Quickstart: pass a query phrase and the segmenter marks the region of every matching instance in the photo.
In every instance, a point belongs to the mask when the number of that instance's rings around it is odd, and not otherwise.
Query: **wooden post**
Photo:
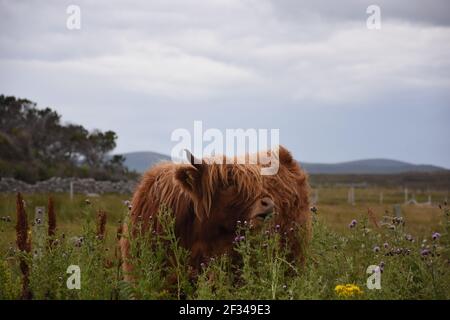
[[[46,231],[45,224],[45,207],[35,207],[35,215],[33,223],[34,224],[33,231],[33,257],[38,258],[42,256],[42,251],[45,244],[45,240],[46,236],[45,231]]]
[[[380,204],[383,204],[383,199],[384,201],[383,196],[383,192],[380,193],[380,197],[379,200],[380,198],[379,202],[380,200]]]
[[[407,204],[408,200],[408,190],[406,187],[404,190],[405,202],[404,200],[405,204]]]

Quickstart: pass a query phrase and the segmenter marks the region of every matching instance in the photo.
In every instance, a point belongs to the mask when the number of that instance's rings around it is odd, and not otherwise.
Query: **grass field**
[[[134,260],[137,283],[133,286],[123,281],[116,250],[116,231],[128,210],[122,202],[130,197],[123,195],[104,195],[90,199],[91,204],[86,204],[84,195],[76,195],[72,201],[67,194],[53,194],[57,221],[57,234],[58,244],[50,249],[44,246],[37,257],[34,253],[38,247],[35,228],[31,226],[33,241],[32,253],[19,252],[15,244],[16,200],[13,194],[0,194],[0,217],[11,216],[11,221],[0,220],[0,299],[16,299],[20,297],[22,276],[18,263],[21,259],[30,265],[30,287],[34,299],[227,299],[231,298],[246,299],[450,299],[449,209],[443,205],[447,192],[430,192],[433,204],[420,204],[427,202],[429,193],[410,191],[409,197],[414,197],[418,204],[404,204],[404,191],[400,189],[355,189],[355,205],[347,203],[348,188],[321,188],[318,192],[318,212],[314,215],[314,235],[303,266],[292,264],[287,259],[285,250],[278,245],[281,237],[268,221],[265,232],[250,232],[244,228],[240,231],[246,238],[234,246],[243,261],[238,267],[232,265],[226,256],[218,257],[205,266],[199,277],[192,278],[186,262],[189,253],[178,247],[172,231],[173,221],[167,218],[163,245],[161,239],[147,235],[132,243],[137,253]],[[29,223],[33,221],[35,207],[46,207],[48,194],[24,195]],[[69,265],[79,265],[81,272],[81,290],[69,290],[65,283],[69,276],[66,272]],[[371,264],[381,268],[381,289],[370,290],[366,287],[367,269]],[[95,221],[98,209],[107,212],[106,234],[103,240],[96,237]],[[404,224],[394,219],[394,204],[400,204]],[[168,244],[177,255],[172,262],[165,261]],[[74,237],[83,237],[84,241],[80,246],[74,244]],[[367,213],[369,207],[376,219],[369,219]],[[349,224],[354,218],[357,222],[352,229]],[[379,202],[383,192],[383,203]]]

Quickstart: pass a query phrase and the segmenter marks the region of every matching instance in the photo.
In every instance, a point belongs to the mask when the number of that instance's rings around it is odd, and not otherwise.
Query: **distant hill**
[[[304,169],[311,174],[394,174],[410,172],[433,172],[447,170],[444,168],[432,165],[418,165],[395,160],[383,159],[366,159],[364,160],[360,160],[345,162],[329,164],[312,163],[300,162]]]
[[[330,164],[314,163],[300,162],[303,168],[310,174],[394,174],[410,172],[435,172],[447,169],[431,165],[417,165],[400,161],[384,159],[367,159],[365,160],[361,160],[337,163]],[[130,169],[139,172],[143,172],[150,167],[161,161],[170,160],[170,156],[154,152],[146,151],[144,152],[134,152],[122,154],[126,158],[125,165]]]
[[[125,166],[132,170],[136,171],[140,173],[144,172],[150,167],[159,162],[163,161],[170,160],[170,157],[166,155],[154,152],[148,151],[142,152],[133,152],[121,154],[125,157]]]

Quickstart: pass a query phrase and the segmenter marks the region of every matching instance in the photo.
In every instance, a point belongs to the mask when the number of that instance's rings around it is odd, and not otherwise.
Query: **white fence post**
[[[355,205],[355,193],[353,185],[349,190],[348,193],[348,203],[352,205]]]
[[[401,206],[402,205],[397,204],[395,205],[394,206],[394,213],[397,218],[401,218],[402,217]]]
[[[316,205],[317,205],[319,198],[319,192],[317,187],[314,191],[313,204]]]
[[[74,186],[74,182],[72,180],[70,183],[70,200],[73,201]]]

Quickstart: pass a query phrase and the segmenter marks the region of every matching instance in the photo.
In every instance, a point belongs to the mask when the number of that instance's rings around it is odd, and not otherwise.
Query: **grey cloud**
[[[394,1],[388,0],[350,0],[334,1],[318,0],[314,1],[300,0],[271,0],[273,7],[278,14],[280,18],[287,18],[299,21],[310,21],[314,19],[317,21],[339,21],[348,20],[365,22],[366,16],[366,8],[370,5],[378,5],[381,10],[382,19],[391,20],[401,20],[412,23],[423,23],[433,25],[448,26],[450,22],[448,15],[450,11],[450,2],[445,0],[431,0],[425,2],[421,0],[398,0]]]
[[[72,1],[0,1],[0,28],[7,31],[0,34],[0,81],[2,92],[32,99],[42,106],[52,106],[62,113],[64,120],[82,123],[91,128],[114,129],[120,134],[118,151],[152,150],[170,152],[170,131],[180,127],[191,128],[193,120],[204,120],[207,127],[230,128],[239,127],[280,128],[283,141],[304,161],[336,161],[375,156],[386,156],[418,162],[432,162],[443,165],[450,163],[450,153],[442,146],[450,133],[445,121],[450,115],[450,30],[444,16],[448,10],[446,1],[433,1],[429,4],[417,1],[377,1],[382,10],[382,31],[368,31],[365,26],[367,1],[341,1],[330,4],[323,1],[252,0],[100,1],[77,1],[82,11],[82,30],[72,32],[65,28],[66,8]],[[421,134],[416,134],[422,120]]]

